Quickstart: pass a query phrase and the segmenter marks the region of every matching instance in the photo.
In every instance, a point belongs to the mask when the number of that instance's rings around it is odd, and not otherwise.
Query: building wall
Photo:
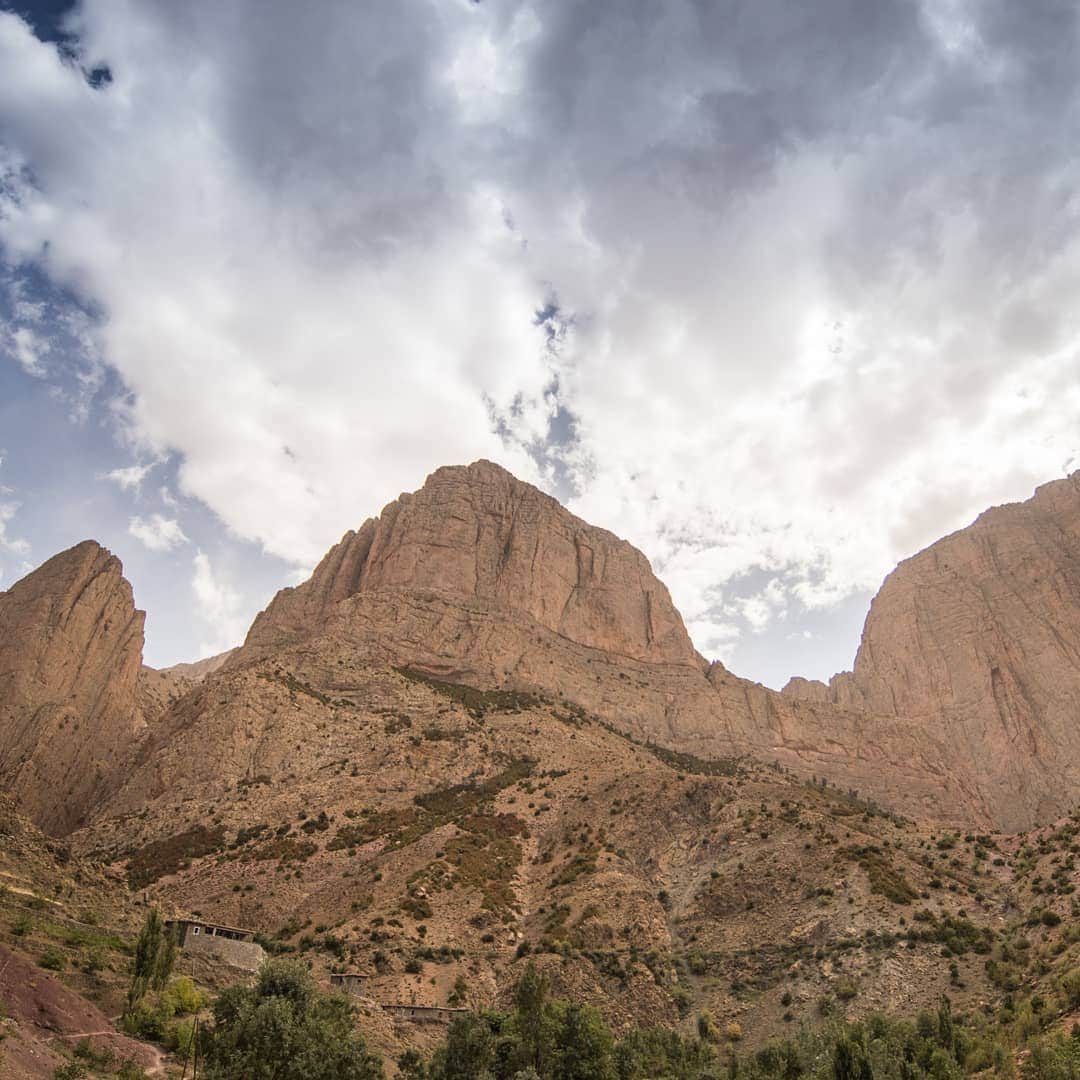
[[[201,933],[195,936],[189,932],[182,947],[183,952],[189,954],[196,953],[216,956],[232,966],[250,972],[256,972],[267,957],[261,946],[251,941],[243,941]]]
[[[439,1007],[399,1004],[382,1004],[383,1010],[390,1015],[400,1019],[410,1020],[417,1023],[449,1023],[469,1010],[459,1008]]]

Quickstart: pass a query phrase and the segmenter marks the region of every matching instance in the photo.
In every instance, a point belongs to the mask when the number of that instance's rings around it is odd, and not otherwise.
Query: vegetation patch
[[[846,847],[842,853],[860,865],[867,873],[871,892],[882,896],[896,904],[906,905],[918,898],[918,893],[900,870],[894,867],[882,850],[876,845]]]
[[[129,855],[127,870],[131,888],[141,888],[162,877],[184,868],[194,859],[216,852],[225,845],[225,830],[221,827],[210,828],[200,825],[179,834],[152,842]]]
[[[482,907],[507,921],[519,907],[512,887],[522,855],[518,838],[528,835],[526,824],[514,814],[472,814],[456,822],[460,833],[445,843],[441,856],[408,879],[410,895],[402,907],[415,917],[429,917],[431,910],[426,898],[418,897],[419,887],[424,886],[430,891],[464,888],[478,891],[482,897]]]
[[[282,862],[301,861],[309,858],[318,851],[318,845],[312,841],[300,840],[297,836],[290,835],[275,837],[261,845],[253,852],[253,858],[260,861],[274,859]]]
[[[409,845],[433,830],[447,824],[456,823],[463,831],[488,835],[493,828],[505,829],[518,827],[507,825],[514,815],[496,815],[485,812],[484,808],[504,789],[529,777],[535,766],[533,759],[512,759],[499,773],[481,781],[475,781],[448,786],[415,796],[411,807],[379,811],[366,808],[360,811],[358,817],[339,828],[326,847],[332,851],[356,847],[381,837],[387,838],[388,845],[394,849]]]
[[[326,695],[316,690],[307,683],[298,679],[290,673],[284,672],[279,669],[273,673],[259,673],[258,677],[268,682],[277,683],[287,688],[290,692],[303,694],[327,706],[332,704],[331,699]]]
[[[646,743],[642,746],[660,761],[681,773],[706,776],[738,777],[741,771],[741,761],[735,758],[702,759],[688,753],[676,751],[651,743]]]
[[[474,687],[442,681],[411,668],[397,666],[396,671],[410,682],[423,685],[451,701],[461,706],[476,719],[480,719],[488,712],[519,712],[541,705],[541,699],[529,693],[503,690],[481,690]]]

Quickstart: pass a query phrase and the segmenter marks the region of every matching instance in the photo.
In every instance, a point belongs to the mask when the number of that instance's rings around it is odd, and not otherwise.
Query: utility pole
[[[199,1031],[199,1019],[196,1015],[193,1033],[194,1048],[193,1067],[193,1073],[192,1080],[197,1080],[199,1052],[199,1041],[198,1037]]]

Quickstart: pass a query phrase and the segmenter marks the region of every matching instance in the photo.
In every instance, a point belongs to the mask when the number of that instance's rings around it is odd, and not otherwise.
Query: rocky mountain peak
[[[1080,784],[1080,572],[1080,474],[1041,486],[1028,501],[991,508],[970,524],[903,562],[887,577],[870,608],[853,670],[833,677],[829,684],[792,679],[784,693],[811,702],[828,702],[873,714],[900,717],[911,729],[945,740],[956,766],[967,774],[987,817],[1009,828],[1020,828],[1070,809]]]
[[[702,666],[665,586],[655,577],[645,556],[625,541],[574,516],[554,499],[487,460],[435,470],[418,492],[402,495],[332,548],[306,584],[282,591],[254,623],[244,648],[248,653],[318,635],[339,612],[342,601],[361,596],[400,596],[403,603],[462,603],[500,617],[526,621],[579,645],[644,662]],[[468,649],[484,648],[474,639]]]
[[[135,609],[131,587],[124,577],[119,558],[89,539],[55,556],[0,595],[0,733],[0,781],[13,795],[19,808],[42,828],[61,835],[80,823],[90,802],[108,789],[118,762],[124,758],[145,725],[137,699],[143,640],[144,613]]]

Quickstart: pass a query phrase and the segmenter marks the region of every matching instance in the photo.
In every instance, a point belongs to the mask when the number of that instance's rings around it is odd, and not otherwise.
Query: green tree
[[[166,929],[159,909],[155,905],[149,911],[137,938],[134,951],[132,979],[129,988],[125,1015],[130,1015],[149,990],[162,990],[166,986],[175,961],[175,943],[171,934]]]
[[[489,1020],[483,1016],[471,1013],[454,1020],[451,1024],[445,1042],[435,1051],[429,1071],[430,1077],[434,1080],[485,1080],[493,1077],[496,1060],[496,1039]]]
[[[560,1080],[616,1080],[614,1052],[614,1037],[596,1009],[588,1005],[570,1004],[564,1009],[557,1034],[556,1074]]]
[[[618,1080],[652,1080],[656,1077],[664,1077],[673,1080],[699,1080],[705,1068],[716,1059],[711,1047],[697,1040],[686,1038],[678,1032],[663,1028],[633,1029],[625,1035],[616,1048],[615,1059]]]
[[[855,1037],[846,1036],[840,1038],[835,1044],[833,1056],[833,1075],[836,1080],[873,1080],[873,1070],[862,1046]]]
[[[515,990],[515,1012],[511,1021],[510,1034],[516,1038],[518,1049],[517,1058],[520,1069],[530,1066],[543,1077],[549,1073],[556,1041],[556,1022],[555,1011],[549,998],[550,985],[546,976],[530,961]]]
[[[427,1080],[429,1075],[427,1067],[418,1051],[410,1047],[399,1056],[397,1063],[400,1075],[408,1080]]]
[[[369,1053],[363,1039],[355,1032],[355,1011],[344,996],[319,994],[308,971],[299,963],[275,959],[264,964],[253,987],[233,986],[222,993],[215,1004],[213,1024],[206,1033],[203,1046],[206,1080],[233,1080],[239,1076],[249,1080],[380,1080],[384,1075],[381,1059]]]

